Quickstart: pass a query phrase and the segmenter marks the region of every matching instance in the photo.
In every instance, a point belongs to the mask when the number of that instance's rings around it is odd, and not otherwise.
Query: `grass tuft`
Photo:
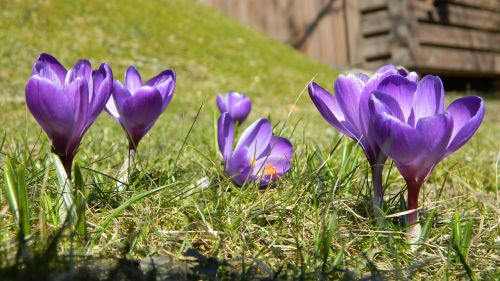
[[[88,280],[186,280],[197,278],[218,280],[445,279],[494,279],[499,277],[499,176],[500,102],[490,93],[485,93],[487,111],[483,125],[467,145],[438,165],[421,191],[421,220],[423,235],[416,250],[406,243],[404,207],[405,184],[391,163],[387,161],[384,174],[386,226],[381,228],[372,214],[369,167],[360,148],[354,141],[341,136],[324,121],[305,93],[309,80],[330,86],[338,73],[196,1],[103,1],[28,0],[0,2],[0,133],[0,178],[3,188],[0,198],[0,275],[15,280],[77,280],[83,276]],[[49,142],[24,105],[24,86],[31,73],[31,64],[40,52],[52,53],[68,67],[79,58],[89,58],[95,68],[102,60],[110,63],[116,79],[123,80],[123,71],[131,64],[137,66],[146,79],[167,68],[175,69],[178,79],[174,98],[166,111],[138,147],[136,160],[138,171],[131,174],[123,191],[116,191],[121,167],[127,153],[127,140],[120,126],[103,113],[83,139],[76,160],[74,180],[71,185],[76,215],[72,221],[60,217],[61,196],[58,172],[51,159]],[[274,133],[290,139],[295,149],[292,169],[284,178],[266,190],[250,184],[243,188],[235,187],[225,175],[214,136],[217,117],[214,94],[230,90],[246,92],[254,102],[252,112],[245,126],[260,117],[268,117],[274,125]]]

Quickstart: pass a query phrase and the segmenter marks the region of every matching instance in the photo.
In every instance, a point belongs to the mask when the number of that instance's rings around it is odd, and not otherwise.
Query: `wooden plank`
[[[343,1],[344,5],[345,17],[345,23],[347,30],[346,34],[348,45],[347,50],[350,64],[355,66],[359,65],[365,61],[362,55],[362,45],[363,39],[360,32],[361,28],[361,19],[359,5],[360,0],[351,0],[349,1]]]
[[[382,10],[362,15],[361,25],[363,36],[367,36],[384,32],[389,32],[392,27],[392,22],[390,18],[388,10]]]
[[[317,31],[318,36],[316,44],[319,46],[319,52],[318,56],[323,63],[326,63],[331,65],[340,62],[336,62],[336,52],[338,48],[337,40],[334,39],[337,37],[336,31],[334,28],[334,22],[333,20],[335,11],[333,5],[328,7],[329,2],[324,0],[320,2],[319,9],[324,9],[328,11],[318,24]]]
[[[426,21],[449,25],[452,25],[478,29],[491,31],[500,32],[500,13],[485,10],[481,10],[450,4],[437,7],[438,16],[437,18],[431,17],[426,13],[418,12],[417,16],[420,21]]]
[[[289,42],[291,38],[291,32],[289,27],[289,23],[291,15],[290,11],[286,9],[289,6],[290,0],[275,0],[276,2],[277,10],[277,14],[276,14],[272,16],[276,18],[278,27],[276,27],[277,31],[277,34],[275,38],[281,41],[282,42]]]
[[[443,15],[448,16],[450,24],[459,25],[488,30],[496,31],[500,31],[500,13],[494,13],[496,12],[477,10],[453,5],[449,5]]]
[[[427,1],[418,0],[414,0],[409,3],[410,7],[409,8],[413,13],[414,17],[415,17],[422,20],[430,21],[437,20],[439,19],[439,15],[437,9],[431,2]]]
[[[377,36],[375,37],[365,38],[363,42],[363,54],[366,60],[371,60],[380,57],[389,56],[391,52],[390,47],[390,42],[391,36],[387,34],[388,35]]]
[[[333,30],[333,38],[335,49],[335,56],[333,64],[342,65],[348,65],[350,62],[348,49],[349,47],[349,41],[347,38],[347,29],[345,20],[346,16],[344,6],[344,0],[337,0],[333,8],[334,9],[333,14],[330,15],[330,23]],[[359,19],[359,12],[358,17]],[[357,35],[360,36],[360,34]]]
[[[315,58],[320,59],[319,55],[320,51],[319,40],[319,36],[317,26],[313,30],[308,30],[313,23],[319,11],[318,4],[319,0],[314,0],[312,1],[300,1],[302,6],[300,10],[304,13],[304,23],[302,24],[303,34],[306,39],[305,43],[306,47],[306,53]],[[310,33],[309,35],[306,33]]]
[[[388,0],[361,0],[359,3],[359,8],[361,12],[364,12],[374,10],[381,9],[388,6]]]
[[[479,52],[478,51],[462,50],[435,47],[421,46],[414,54],[414,63],[411,67],[423,68],[428,69],[433,69],[437,71],[454,71],[475,73],[482,74],[495,74],[500,75],[500,54]]]
[[[500,11],[500,4],[498,0],[437,0],[435,1],[437,4],[446,3],[451,3],[463,5],[476,8],[478,9],[496,11]]]
[[[484,31],[463,29],[458,27],[438,25],[426,23],[420,23],[415,31],[415,35],[420,43],[437,45],[442,46],[456,47],[479,50],[492,51],[500,52],[500,34]]]

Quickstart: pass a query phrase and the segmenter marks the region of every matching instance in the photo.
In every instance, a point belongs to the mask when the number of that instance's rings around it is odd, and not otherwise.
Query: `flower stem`
[[[68,180],[71,181],[72,177],[72,172],[71,174],[73,159],[74,161],[74,155],[69,156],[63,155],[58,155],[59,158],[64,168]]]
[[[376,164],[371,166],[372,179],[373,193],[373,197],[372,199],[376,215],[377,213],[379,217],[380,215],[378,211],[375,210],[378,208],[382,208],[383,198],[384,193],[383,189],[382,178],[383,165],[379,164]]]
[[[72,223],[76,216],[76,212],[73,199],[73,195],[71,181],[71,174],[72,164],[74,156],[64,156],[53,154],[52,156],[53,162],[56,168],[56,172],[58,180],[58,191],[61,195],[62,201],[57,210],[59,215],[61,225],[65,225],[67,222]]]
[[[132,172],[135,167],[135,157],[136,151],[134,146],[130,142],[127,155],[124,160],[124,162],[120,170],[119,175],[118,183],[116,185],[116,191],[123,191],[125,186],[129,183],[130,179],[130,176]]]
[[[407,220],[409,227],[407,230],[409,236],[410,242],[417,242],[420,237],[421,231],[421,227],[419,221],[418,210],[417,212],[418,206],[418,199],[419,193],[422,183],[417,182],[413,181],[406,181],[408,189],[407,210],[415,210],[407,215]]]
[[[135,158],[136,152],[135,148],[129,148],[127,162],[127,177],[130,177],[131,172],[135,169]]]
[[[377,220],[378,225],[383,227],[386,223],[381,211],[383,207],[383,198],[384,194],[383,185],[383,173],[382,175],[384,165],[383,164],[385,160],[384,158],[383,161],[376,162],[370,165],[372,176],[372,186],[373,192],[372,199],[373,209],[374,215]]]

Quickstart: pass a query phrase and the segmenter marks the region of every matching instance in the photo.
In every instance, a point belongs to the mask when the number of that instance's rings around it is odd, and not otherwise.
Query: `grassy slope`
[[[321,265],[325,257],[329,268],[347,269],[358,277],[371,271],[365,255],[380,269],[417,268],[417,275],[426,276],[430,274],[464,276],[464,269],[449,247],[453,213],[456,209],[464,220],[470,217],[475,227],[468,263],[477,274],[486,274],[493,269],[495,255],[492,246],[499,236],[495,173],[499,134],[498,101],[489,101],[487,119],[475,138],[462,150],[439,165],[422,192],[421,201],[425,211],[437,210],[438,219],[425,248],[415,255],[405,243],[397,220],[388,233],[375,231],[370,215],[365,163],[361,152],[345,139],[330,158],[328,153],[339,137],[319,116],[306,94],[299,101],[297,110],[287,119],[289,107],[313,77],[322,85],[331,85],[336,72],[206,7],[191,1],[144,1],[140,6],[134,1],[67,1],[63,0],[0,2],[0,103],[2,107],[0,129],[7,133],[2,158],[14,157],[28,169],[29,193],[33,206],[33,230],[42,242],[55,227],[50,218],[40,215],[49,212],[39,199],[45,192],[51,196],[55,180],[54,172],[46,168],[48,147],[45,136],[38,140],[39,129],[24,107],[24,84],[29,76],[32,62],[40,52],[52,53],[68,66],[79,58],[89,58],[94,65],[102,61],[110,62],[116,79],[123,79],[123,73],[128,64],[136,65],[146,78],[168,67],[177,71],[178,83],[173,102],[140,147],[141,166],[147,176],[137,179],[130,193],[113,194],[113,181],[90,170],[84,170],[85,182],[90,193],[87,213],[89,235],[121,203],[132,195],[153,187],[174,182],[177,186],[165,192],[149,197],[128,209],[112,223],[103,236],[89,251],[96,255],[119,254],[132,233],[137,233],[135,246],[128,253],[133,257],[179,254],[192,246],[206,254],[224,258],[246,257],[258,259],[276,269],[283,265],[312,271]],[[268,115],[277,125],[276,132],[287,122],[281,134],[292,139],[297,151],[293,171],[276,188],[260,193],[253,188],[235,189],[220,175],[221,169],[213,139],[214,94],[231,89],[248,92],[254,104],[250,120]],[[112,176],[116,174],[125,151],[125,141],[119,127],[104,113],[84,138],[77,160],[82,166]],[[397,193],[404,184],[393,170],[389,179],[390,213],[398,212]],[[3,207],[2,220],[2,245],[9,245],[14,233],[11,214]],[[172,166],[180,150],[182,142],[204,97],[206,102],[176,167]],[[188,186],[204,176],[210,177],[211,187],[202,193]],[[335,231],[329,236],[325,229],[330,222]],[[430,261],[435,265],[422,267],[417,265]],[[219,231],[217,235],[207,235],[207,230]],[[177,237],[169,234],[172,230],[181,232]],[[444,192],[438,192],[444,181]],[[68,250],[63,243],[61,251]]]

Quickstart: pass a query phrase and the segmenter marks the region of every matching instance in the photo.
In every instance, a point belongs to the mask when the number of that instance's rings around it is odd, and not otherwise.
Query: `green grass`
[[[136,1],[31,1],[0,1],[0,120],[2,172],[0,178],[5,191],[0,195],[0,265],[11,273],[34,268],[55,272],[74,267],[66,256],[116,257],[143,260],[147,257],[172,257],[181,261],[187,249],[195,249],[204,255],[226,262],[218,276],[264,276],[273,271],[276,278],[338,278],[357,279],[376,274],[391,278],[441,279],[488,278],[498,277],[499,221],[499,179],[500,100],[488,99],[485,121],[473,139],[462,149],[439,164],[421,192],[422,223],[427,234],[425,242],[415,253],[406,242],[402,221],[396,215],[384,230],[377,228],[371,213],[367,164],[361,151],[351,139],[343,138],[323,121],[304,90],[311,79],[331,88],[337,72],[194,1],[145,1],[139,6]],[[50,143],[27,110],[24,101],[24,86],[31,73],[31,65],[40,52],[52,53],[68,67],[80,58],[89,58],[94,66],[103,61],[110,62],[116,79],[123,80],[123,72],[130,63],[138,67],[145,79],[169,67],[177,72],[177,86],[172,103],[138,148],[139,170],[127,191],[115,193],[115,180],[126,152],[127,142],[121,129],[107,114],[102,114],[83,139],[76,161],[79,167],[73,188],[86,198],[85,215],[72,238],[70,231],[60,232],[57,171],[50,159]],[[269,117],[275,126],[275,132],[291,139],[296,151],[291,172],[273,188],[260,190],[255,186],[236,188],[223,176],[221,160],[214,142],[215,94],[229,90],[246,92],[252,98],[253,108],[246,125],[260,117]],[[386,172],[387,184],[387,215],[401,212],[400,195],[405,183],[388,161]],[[16,216],[9,206],[10,199],[30,210]],[[25,229],[26,247],[17,245],[19,229]],[[207,176],[210,187],[201,190],[195,183]],[[16,188],[26,185],[26,194]],[[297,99],[297,106],[290,110]]]

